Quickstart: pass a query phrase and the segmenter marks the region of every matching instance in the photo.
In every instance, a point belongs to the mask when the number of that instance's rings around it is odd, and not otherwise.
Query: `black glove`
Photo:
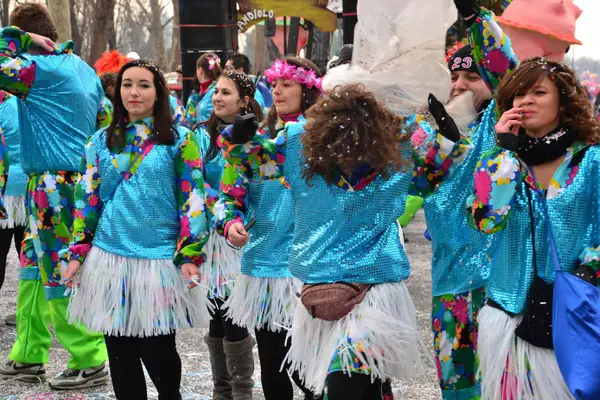
[[[445,137],[450,140],[457,143],[460,139],[460,134],[457,126],[453,119],[449,116],[445,109],[444,105],[440,102],[437,99],[433,94],[430,94],[428,101],[429,112],[435,120],[439,128],[439,132]]]
[[[258,123],[254,114],[250,113],[251,114],[240,115],[236,116],[233,126],[231,134],[231,142],[235,144],[244,144],[248,142],[255,134],[258,128]]]
[[[455,5],[457,9],[465,21],[468,26],[472,25],[480,11],[480,7],[477,3],[477,0],[454,0]],[[468,19],[467,17],[472,17]]]

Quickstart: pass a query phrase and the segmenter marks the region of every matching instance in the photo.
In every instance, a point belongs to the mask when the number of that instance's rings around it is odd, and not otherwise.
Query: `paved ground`
[[[431,253],[429,243],[422,237],[425,227],[422,211],[406,230],[405,234],[409,241],[407,248],[413,269],[408,286],[415,302],[422,340],[429,346],[431,341],[429,324],[431,282],[429,263]],[[210,400],[212,387],[208,354],[202,338],[205,332],[199,329],[178,333],[178,345],[183,364],[184,375],[182,381],[182,391],[185,400]],[[51,392],[46,384],[29,384],[6,380],[0,382],[0,400],[16,399],[31,400],[62,400],[115,399],[109,386],[71,392]],[[407,382],[394,382],[395,398],[400,399],[438,400],[440,396],[436,387],[436,376],[434,367],[430,366],[421,378]],[[0,293],[0,322],[8,314],[14,312],[16,300],[17,277],[18,267],[16,253],[11,253],[7,270],[6,282]],[[68,354],[56,341],[50,353],[51,360],[48,369],[49,376],[57,374],[67,365]],[[0,360],[3,362],[15,338],[15,328],[0,324]],[[255,399],[264,399],[260,385],[260,369],[255,348],[256,367],[255,380]],[[149,394],[154,389],[149,382]],[[157,396],[149,396],[155,400]],[[299,393],[296,398],[301,399]]]

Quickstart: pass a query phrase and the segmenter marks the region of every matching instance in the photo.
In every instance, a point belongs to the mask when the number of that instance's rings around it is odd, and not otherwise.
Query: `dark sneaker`
[[[22,381],[37,383],[46,381],[47,378],[45,369],[43,364],[34,364],[20,363],[9,360],[4,364],[0,366],[0,374],[6,376],[10,376]]]
[[[56,376],[49,381],[49,386],[53,389],[62,390],[71,389],[75,389],[91,387],[107,384],[109,383],[109,376],[108,369],[103,363],[101,366],[79,370],[67,369],[60,374]]]
[[[17,325],[16,318],[16,314],[11,314],[4,319],[5,324],[11,326],[15,326]]]

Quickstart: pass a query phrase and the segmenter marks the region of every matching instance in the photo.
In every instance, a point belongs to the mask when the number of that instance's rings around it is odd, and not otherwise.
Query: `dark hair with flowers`
[[[116,83],[114,101],[113,119],[107,130],[107,146],[111,149],[122,149],[125,145],[125,131],[128,121],[128,112],[125,107],[120,94],[124,72],[133,67],[137,67],[144,68],[152,73],[154,78],[153,81],[156,92],[156,101],[154,105],[153,112],[154,121],[152,132],[153,138],[157,144],[174,144],[173,121],[170,110],[169,97],[169,93],[166,81],[160,68],[153,63],[147,60],[140,59],[131,61],[124,65],[119,72]]]
[[[215,81],[219,78],[222,73],[221,61],[219,57],[215,53],[209,52],[201,55],[197,60],[196,65],[196,69],[202,69],[207,80]],[[194,83],[193,87],[198,90],[200,86],[200,82],[197,77],[197,74],[194,74]]]
[[[302,87],[302,95],[301,110],[303,113],[316,103],[321,95],[321,84],[322,74],[319,68],[311,61],[307,59],[296,57],[287,57],[282,60],[277,60],[271,69],[264,72],[267,77],[267,71],[272,70],[270,81],[277,79],[289,79],[285,77],[288,76],[295,81],[299,70],[302,70],[302,75],[297,78],[307,83],[298,82]],[[267,119],[267,126],[272,137],[277,135],[276,131],[279,117],[275,103],[270,110]],[[306,76],[306,79],[301,77]]]

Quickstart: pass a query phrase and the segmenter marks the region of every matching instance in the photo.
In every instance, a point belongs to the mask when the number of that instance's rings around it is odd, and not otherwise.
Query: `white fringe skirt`
[[[218,234],[216,230],[212,229],[208,240],[204,247],[206,258],[206,262],[200,267],[201,271],[201,285],[209,298],[218,298],[224,300],[230,296],[234,283],[240,274],[242,251],[233,249],[226,243],[226,239]]]
[[[3,220],[0,220],[0,229],[8,229],[13,228],[19,226],[25,226],[27,221],[25,205],[25,196],[3,196],[2,200],[4,206],[7,213],[7,219]]]
[[[479,313],[478,351],[480,363],[479,371],[481,375],[482,400],[569,400],[573,399],[559,369],[555,354],[553,350],[536,347],[523,340],[519,339],[515,334],[515,329],[522,320],[522,316],[512,317],[498,309],[486,305]]]
[[[278,332],[282,329],[287,329],[291,327],[302,282],[296,278],[261,278],[240,274],[229,298],[223,306],[228,309],[226,315],[235,324],[246,328],[250,331],[257,329],[266,329],[273,332]]]
[[[291,330],[288,334],[288,340],[291,335],[291,347],[285,359],[291,363],[291,370],[297,370],[307,388],[316,393],[322,393],[332,360],[337,349],[341,358],[342,372],[351,374],[353,363],[353,357],[358,357],[360,362],[370,368],[372,382],[377,378],[384,380],[394,378],[402,379],[415,377],[423,370],[420,350],[422,346],[417,327],[414,303],[404,282],[375,285],[367,294],[362,302],[354,307],[348,315],[337,321],[326,321],[313,318],[301,303],[297,307]]]
[[[103,250],[94,246],[83,263],[77,280],[79,284],[72,295],[68,310],[70,323],[82,323],[89,330],[116,336],[132,336],[145,337],[172,333],[173,330],[195,327],[207,327],[209,318],[209,302],[204,291],[186,288],[188,284],[181,271],[173,264],[171,259],[147,259],[123,257]]]

